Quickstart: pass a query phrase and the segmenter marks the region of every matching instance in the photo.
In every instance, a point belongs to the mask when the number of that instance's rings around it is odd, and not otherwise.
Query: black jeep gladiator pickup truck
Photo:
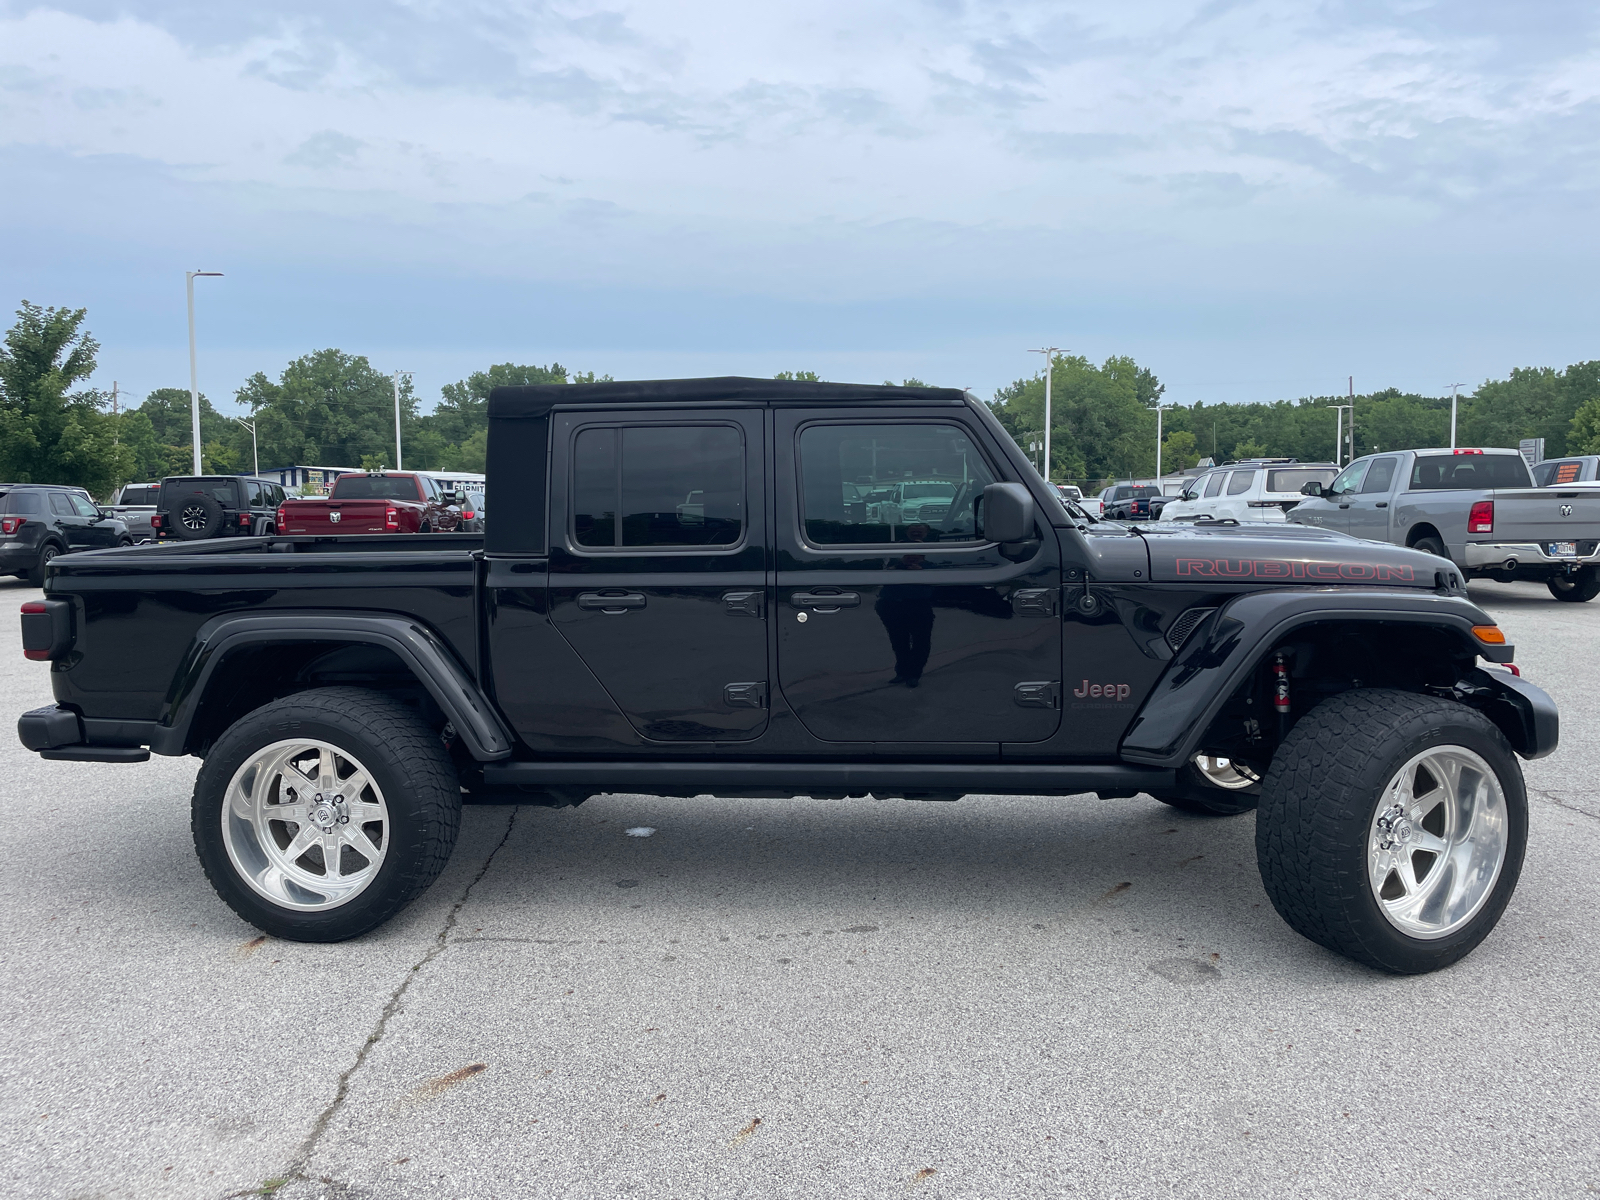
[[[50,663],[56,704],[21,717],[20,739],[48,759],[113,763],[187,753],[202,758],[191,806],[196,850],[217,892],[244,918],[277,937],[332,941],[371,931],[427,888],[452,852],[464,794],[566,805],[607,790],[676,795],[957,798],[965,794],[1148,796],[1195,814],[1257,813],[1257,851],[1266,892],[1291,927],[1334,951],[1393,973],[1434,970],[1466,955],[1496,924],[1517,882],[1528,826],[1519,760],[1549,754],[1558,739],[1553,702],[1513,672],[1502,631],[1465,597],[1459,569],[1428,554],[1300,526],[1100,523],[1062,506],[985,406],[960,390],[728,379],[498,388],[490,398],[489,479],[523,501],[485,535],[236,538],[73,554],[51,562],[43,600],[23,605],[24,652]],[[949,506],[927,522],[849,502],[907,479],[948,483]]]

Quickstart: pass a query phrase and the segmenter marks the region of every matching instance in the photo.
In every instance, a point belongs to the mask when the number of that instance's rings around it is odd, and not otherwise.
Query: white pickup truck
[[[1311,482],[1303,488],[1308,498],[1289,512],[1289,521],[1348,533],[1356,537],[1425,550],[1456,562],[1467,577],[1543,581],[1557,600],[1585,602],[1600,594],[1600,490],[1592,487],[1535,487],[1524,459],[1513,449],[1428,449],[1369,455],[1351,462],[1327,487]]]

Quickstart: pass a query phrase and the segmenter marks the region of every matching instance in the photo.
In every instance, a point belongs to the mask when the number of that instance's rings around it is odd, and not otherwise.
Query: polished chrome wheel
[[[250,756],[233,774],[221,811],[222,838],[233,867],[249,886],[276,905],[299,911],[319,911],[344,905],[367,888],[380,871],[389,842],[389,813],[380,789],[365,767],[342,749],[316,740],[290,740],[271,743]]]
[[[1371,829],[1368,850],[1369,879],[1380,909],[1391,924],[1410,937],[1429,940],[1445,937],[1470,922],[1494,890],[1510,843],[1506,797],[1500,781],[1483,757],[1461,746],[1445,745],[1431,748],[1411,758],[1392,778],[1381,796]]]

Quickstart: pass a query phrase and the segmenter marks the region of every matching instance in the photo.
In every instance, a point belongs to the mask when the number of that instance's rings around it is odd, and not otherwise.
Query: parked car
[[[1289,520],[1367,539],[1418,548],[1456,563],[1469,578],[1483,576],[1502,581],[1527,580],[1543,582],[1558,601],[1585,602],[1600,594],[1600,489],[1583,486],[1535,488],[1524,459],[1514,449],[1427,449],[1365,456],[1350,463],[1327,488],[1308,482],[1309,497],[1291,511]]]
[[[103,507],[102,511],[107,511],[124,522],[130,535],[136,542],[153,540],[155,535],[151,520],[157,510],[161,485],[160,481],[147,483],[131,483],[123,485],[114,496],[110,504]]]
[[[1535,486],[1547,487],[1600,481],[1600,455],[1585,455],[1543,461],[1532,467],[1531,474]]]
[[[461,532],[467,492],[447,491],[432,477],[416,473],[376,471],[343,473],[334,482],[327,499],[288,499],[280,503],[276,516],[277,526],[283,534],[363,534]]]
[[[1151,517],[1151,501],[1161,496],[1161,490],[1158,486],[1121,484],[1103,490],[1100,495],[1101,513],[1104,519],[1120,521],[1147,519]]]
[[[1275,464],[1243,462],[1230,464],[1196,477],[1179,497],[1166,500],[1159,509],[1160,520],[1223,520],[1282,522],[1306,498],[1303,489],[1309,483],[1330,484],[1340,469],[1332,463],[1291,463]]]
[[[219,476],[174,476],[162,480],[155,512],[149,518],[157,541],[171,538],[192,541],[224,537],[267,536],[277,531],[277,508],[286,492],[276,481],[256,477],[223,475]]]
[[[444,868],[459,830],[463,791],[503,802],[576,803],[604,790],[664,794],[958,797],[967,794],[1149,796],[1198,816],[1257,812],[1255,844],[1265,893],[1292,927],[1328,948],[1387,972],[1428,972],[1464,957],[1489,934],[1512,898],[1527,841],[1528,805],[1518,760],[1555,749],[1558,716],[1548,695],[1504,667],[1515,653],[1491,617],[1467,599],[1458,569],[1428,554],[1300,526],[1080,523],[1072,518],[984,403],[956,389],[712,379],[495,388],[489,399],[489,477],[516,491],[519,512],[483,537],[278,537],[267,555],[245,541],[68,556],[50,564],[45,597],[23,613],[24,653],[48,662],[56,704],[21,716],[22,744],[56,761],[135,762],[156,754],[201,756],[190,812],[194,841],[209,880],[239,915],[275,937],[327,942],[364,934],[402,911]],[[841,479],[963,478],[939,524],[891,525],[846,514]],[[695,491],[699,513],[675,511]]]
[[[458,532],[483,533],[486,529],[486,491],[478,491],[462,490],[457,492],[457,499],[461,507],[461,523],[458,527]]]
[[[29,484],[0,484],[0,567],[0,571],[25,579],[34,586],[43,586],[48,565],[56,556],[75,551],[131,545],[133,541],[124,522],[96,506],[87,492],[79,488]]]
[[[1055,484],[1055,489],[1064,501],[1074,503],[1081,507],[1084,505],[1085,501],[1082,489],[1074,485],[1062,484]]]

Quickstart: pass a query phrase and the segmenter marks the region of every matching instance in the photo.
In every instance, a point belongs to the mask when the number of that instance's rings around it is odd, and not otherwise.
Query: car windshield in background
[[[215,480],[178,480],[166,482],[162,486],[162,492],[168,499],[169,504],[176,503],[178,498],[198,494],[204,494],[212,497],[225,507],[238,507],[237,498],[236,481],[232,479],[217,479]]]
[[[1420,455],[1414,462],[1410,483],[1410,490],[1458,490],[1533,486],[1524,459],[1518,454],[1488,454]]]
[[[156,504],[159,496],[159,484],[147,487],[129,487],[124,489],[121,497],[120,504],[134,506],[152,506]]]
[[[1319,468],[1274,469],[1267,472],[1266,492],[1299,493],[1307,483],[1316,482],[1325,486],[1330,483],[1337,473],[1337,468]]]
[[[330,498],[337,500],[377,499],[390,500],[419,501],[416,481],[408,477],[393,477],[344,475],[339,477],[334,483]]]

